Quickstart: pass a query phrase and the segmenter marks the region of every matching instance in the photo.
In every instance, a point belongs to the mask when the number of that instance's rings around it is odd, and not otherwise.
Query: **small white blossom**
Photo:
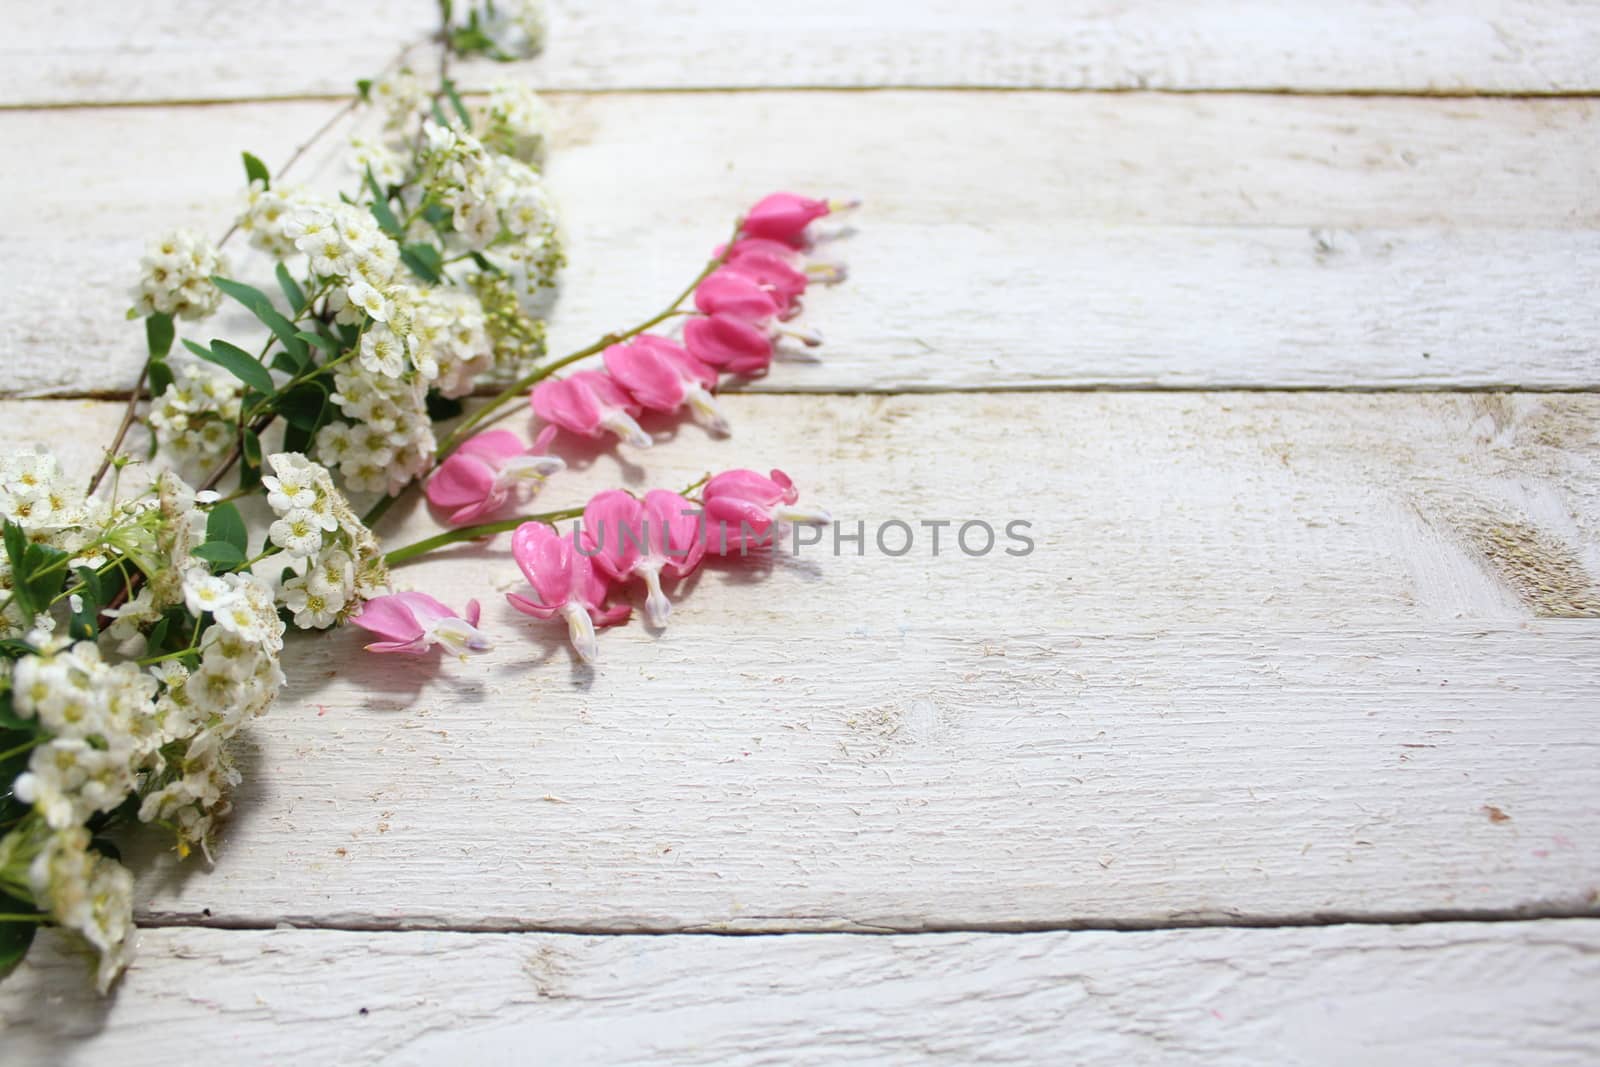
[[[133,292],[136,312],[145,316],[159,312],[185,319],[205,318],[215,312],[223,295],[210,280],[211,276],[226,273],[226,263],[209,240],[190,231],[181,230],[150,243],[140,263],[141,276]]]

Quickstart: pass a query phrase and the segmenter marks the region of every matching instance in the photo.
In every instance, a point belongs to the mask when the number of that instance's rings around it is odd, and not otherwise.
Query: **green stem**
[[[699,284],[726,261],[727,250],[737,238],[743,222],[742,218],[736,221],[733,233],[725,244],[723,253],[711,259],[664,310],[625,331],[606,335],[590,345],[536,369],[514,382],[468,416],[447,435],[438,448],[437,459],[441,461],[454,451],[470,431],[482,424],[507,403],[519,397],[537,383],[563,367],[601,352],[608,347],[640,334],[671,317],[687,313],[680,309],[684,301],[690,298]]]
[[[25,922],[46,923],[51,922],[50,916],[45,914],[0,913],[0,922]]]
[[[187,648],[152,657],[137,660],[138,665],[145,666],[179,658],[197,653],[203,629],[201,622],[197,617],[190,643]]]
[[[0,753],[0,762],[25,752],[46,742],[51,738],[44,736],[39,736],[27,742]]]
[[[465,527],[436,535],[392,551],[386,554],[385,562],[392,567],[442,547],[461,542],[510,531],[527,522],[541,522],[552,525],[556,522],[581,516],[584,510],[581,506],[537,514],[520,516],[508,519]]]

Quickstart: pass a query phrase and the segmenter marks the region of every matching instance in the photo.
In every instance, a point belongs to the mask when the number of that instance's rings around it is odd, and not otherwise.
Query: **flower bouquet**
[[[370,633],[372,653],[472,656],[491,647],[477,600],[451,605],[396,578],[395,570],[448,545],[510,533],[509,554],[527,584],[506,598],[518,613],[564,624],[577,658],[596,660],[599,629],[627,622],[637,596],[652,627],[668,624],[669,590],[707,556],[770,549],[787,525],[828,523],[781,471],[730,469],[679,488],[604,492],[567,508],[530,514],[526,504],[565,468],[555,446],[562,434],[639,450],[653,444],[641,417],[690,415],[716,436],[731,432],[715,396],[724,380],[762,376],[789,345],[816,346],[821,338],[795,322],[808,286],[842,281],[843,268],[812,256],[814,225],[847,205],[780,192],[749,207],[697,276],[659,312],[567,355],[547,354],[541,312],[563,266],[562,235],[541,173],[551,135],[549,111],[525,86],[505,85],[469,103],[449,79],[450,54],[513,58],[538,50],[546,31],[537,3],[485,3],[458,13],[442,4],[442,67],[432,88],[402,64],[359,86],[348,107],[376,131],[352,140],[353,188],[333,198],[288,183],[247,152],[244,209],[218,244],[186,231],[153,242],[142,262],[130,317],[143,319],[147,357],[120,427],[88,485],[69,481],[49,453],[25,451],[0,459],[0,785],[0,971],[21,960],[42,923],[70,929],[95,951],[102,992],[125,966],[131,946],[134,876],[120,861],[116,840],[141,825],[160,827],[180,855],[206,854],[239,779],[229,739],[272,704],[284,681],[285,634],[352,624]],[[444,529],[412,545],[385,545],[381,520],[398,498],[420,490]],[[227,302],[246,309],[257,332],[231,340],[195,332]],[[264,285],[242,281],[222,249],[236,237],[249,242]],[[496,423],[526,401],[536,420],[531,440]],[[148,430],[149,450],[133,448],[137,426]]]

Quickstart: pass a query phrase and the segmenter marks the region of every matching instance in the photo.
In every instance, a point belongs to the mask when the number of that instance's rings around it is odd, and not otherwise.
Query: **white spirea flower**
[[[215,312],[223,295],[209,279],[213,275],[226,273],[226,262],[209,240],[188,230],[180,230],[150,243],[140,262],[141,274],[133,293],[136,312],[145,316],[158,312],[185,319],[202,319]]]
[[[480,24],[485,34],[507,58],[531,58],[543,50],[547,32],[547,16],[543,0],[488,0],[480,6]]]
[[[367,99],[384,113],[386,129],[402,131],[418,116],[427,111],[431,98],[429,92],[409,68],[402,68],[395,72],[373,81],[367,91]]]
[[[86,828],[74,826],[51,835],[30,865],[28,877],[35,901],[60,925],[78,933],[98,951],[97,987],[103,994],[131,959],[132,901],[133,877],[121,864],[89,850],[90,834]]]
[[[364,175],[370,172],[375,180],[384,188],[400,185],[406,177],[404,164],[400,155],[384,143],[360,137],[351,137],[349,165],[356,173]]]
[[[542,162],[553,124],[549,108],[531,87],[522,82],[505,82],[494,86],[480,117],[481,139],[485,147],[536,167]]]
[[[196,363],[178,365],[172,385],[152,400],[147,420],[159,443],[182,462],[209,466],[226,453],[234,441],[241,406],[242,388],[238,380],[216,368]]]
[[[287,481],[310,486],[314,499],[308,507],[297,507],[287,494],[272,505],[280,514],[268,536],[277,544],[279,535],[296,546],[285,550],[298,557],[294,569],[297,573],[283,584],[278,601],[294,615],[297,627],[322,629],[350,615],[361,599],[377,595],[388,583],[381,547],[333,484],[329,471],[298,453],[277,453],[266,458],[280,487]],[[363,425],[356,436],[373,437],[372,427]],[[379,478],[387,479],[386,468],[379,467]],[[395,459],[391,451],[385,462]]]
[[[412,344],[416,360],[432,363],[436,370],[434,385],[445,397],[459,397],[471,392],[477,378],[492,368],[495,350],[488,334],[482,306],[479,300],[460,290],[439,288],[420,291],[414,316]]]
[[[266,252],[275,259],[284,260],[295,254],[296,246],[288,231],[294,213],[303,208],[314,207],[325,202],[300,186],[279,186],[269,189],[259,178],[251,182],[247,190],[244,207],[237,222],[253,246]]]
[[[185,573],[182,584],[184,593],[185,605],[191,615],[198,617],[207,612],[214,613],[230,604],[236,595],[236,589],[223,577],[211,575],[205,567],[193,567]]]
[[[426,406],[426,380],[418,375],[409,380],[383,374],[381,365],[369,370],[363,361],[354,366],[348,364],[335,370],[335,392],[330,395],[343,414],[355,424],[345,440],[340,441],[339,471],[347,487],[355,491],[395,493],[431,468],[437,444]]]

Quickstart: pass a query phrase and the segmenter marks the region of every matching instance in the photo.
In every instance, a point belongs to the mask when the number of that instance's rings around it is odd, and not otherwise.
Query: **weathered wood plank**
[[[516,1063],[530,1055],[567,1064],[764,1064],[795,1059],[842,1064],[1063,1062],[1116,1065],[1154,1059],[1241,1064],[1570,1064],[1600,1055],[1600,1030],[1590,1009],[1600,986],[1600,922],[1550,922],[1301,929],[887,936],[807,935],[742,938],[157,929],[143,931],[141,952],[111,1001],[95,997],[77,960],[50,934],[0,991],[5,1062],[165,1064],[176,1047],[210,1047],[226,1033],[232,1061],[242,1063],[337,1062],[347,1064]]]
[[[515,617],[498,595],[520,582],[502,550],[470,549],[399,572],[400,581],[460,599],[476,592],[501,647],[473,665],[378,662],[351,632],[295,643],[282,705],[249,732],[245,786],[213,871],[182,874],[144,851],[146,916],[262,923],[289,921],[600,930],[921,928],[1429,914],[1588,912],[1600,891],[1600,801],[1592,787],[1600,634],[1598,612],[1600,399],[1589,397],[1025,394],[1012,396],[730,398],[737,437],[717,444],[690,427],[634,465],[582,452],[545,498],[558,507],[604,485],[677,485],[724,465],[781,466],[844,523],[867,522],[869,553],[720,565],[703,573],[660,638],[637,623],[603,635],[598,671],[575,670],[560,634]],[[969,558],[952,546],[885,559],[870,533],[885,519],[1031,520],[1032,555]],[[39,401],[4,408],[18,438],[60,439],[83,466],[112,406]],[[430,532],[415,513],[397,524],[396,544]]]
[[[1600,86],[1593,60],[1600,42],[1592,11],[1580,0],[1514,0],[1468,10],[1443,0],[1404,4],[1381,0],[1353,0],[1334,9],[1307,0],[1243,9],[1231,2],[1070,4],[1040,0],[848,3],[841,0],[753,8],[736,0],[695,0],[668,5],[640,0],[602,5],[557,0],[547,54],[511,69],[544,87],[575,90],[818,87],[951,87],[1049,89],[1282,90],[1309,92],[1543,93],[1591,91]],[[353,0],[332,11],[306,0],[281,0],[273,4],[130,1],[85,5],[53,0],[20,8],[0,69],[0,104],[22,105],[249,99],[338,94],[435,30],[436,7],[423,0],[404,5]],[[505,71],[476,63],[461,71],[463,84],[476,87]]]
[[[1020,94],[814,94],[563,97],[557,103],[565,132],[550,174],[569,223],[572,262],[552,341],[561,352],[649,314],[694,271],[738,207],[777,186],[865,194],[869,204],[837,251],[855,270],[849,285],[814,295],[809,319],[831,338],[819,365],[786,364],[755,388],[766,392],[1079,387],[1600,388],[1600,313],[1590,296],[1600,284],[1600,122],[1587,102],[1213,98]],[[331,105],[302,103],[204,108],[0,113],[0,133],[30,164],[0,173],[0,198],[9,216],[0,236],[0,349],[8,372],[0,389],[15,395],[116,390],[135,378],[143,333],[121,315],[144,239],[182,223],[221,233],[235,202],[240,147],[279,161],[331,113]],[[342,170],[333,141],[309,157],[302,176],[333,188]]]

